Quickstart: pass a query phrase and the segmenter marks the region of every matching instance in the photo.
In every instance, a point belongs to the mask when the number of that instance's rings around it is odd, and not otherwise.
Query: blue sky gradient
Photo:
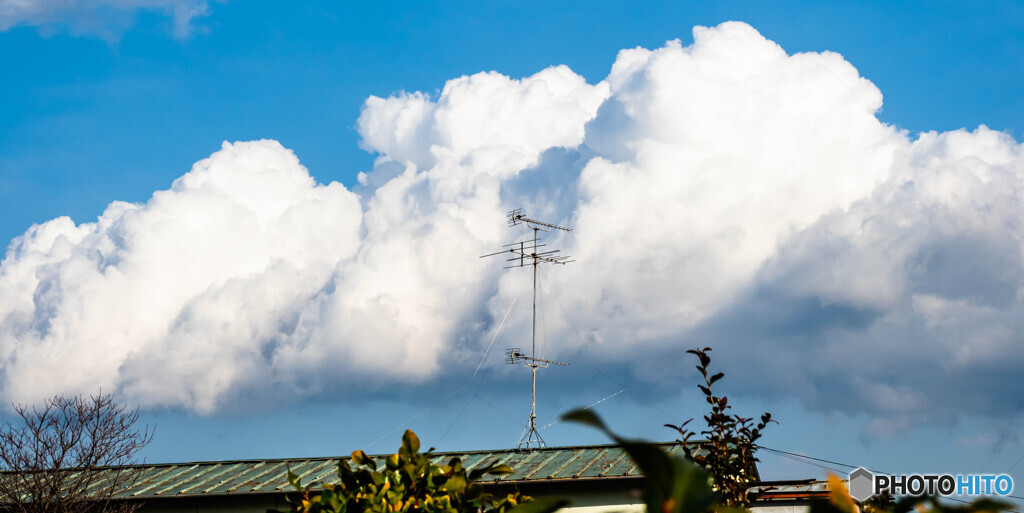
[[[210,3],[208,15],[191,19],[191,34],[180,38],[166,12],[138,10],[107,21],[102,14],[87,24],[22,21],[0,33],[0,61],[5,69],[0,85],[0,240],[11,241],[32,226],[65,215],[78,223],[93,222],[113,200],[142,203],[227,142],[271,138],[293,151],[318,183],[340,182],[353,189],[359,173],[373,170],[375,155],[361,148],[356,125],[366,98],[420,90],[436,97],[447,80],[490,70],[518,79],[562,63],[594,85],[607,76],[619,50],[640,47],[655,49],[674,39],[692,44],[691,28],[736,20],[748,23],[788,53],[836,51],[879,88],[885,101],[877,118],[911,134],[984,126],[1024,140],[1024,4],[955,2],[538,2],[443,2],[287,3],[247,0]],[[450,450],[500,447],[517,438],[527,402],[525,380],[501,374],[480,386],[466,369],[456,369],[423,387],[365,384],[365,396],[299,398],[295,404],[207,415],[174,409],[146,409],[145,418],[158,425],[157,438],[144,455],[151,461],[341,455],[358,448],[377,453],[393,449],[403,427],[414,427],[426,444]],[[969,472],[1010,470],[1024,484],[1024,421],[1012,393],[1001,414],[976,415],[968,405],[962,418],[929,421],[891,437],[873,436],[862,429],[871,415],[800,402],[781,391],[764,398],[749,383],[738,384],[737,411],[751,414],[770,409],[782,423],[769,431],[765,446],[891,471]],[[660,385],[636,381],[629,369],[583,365],[560,380],[539,408],[549,414],[563,404],[587,405],[629,387],[601,407],[621,431],[659,439],[673,438],[661,425],[698,415],[700,402],[688,360],[680,372],[667,374]],[[789,329],[807,337],[836,324],[866,322],[860,312],[828,310],[798,314]],[[824,469],[763,454],[764,477],[783,479],[820,476]],[[543,432],[551,444],[601,443],[602,437],[585,429],[557,424]],[[716,362],[731,380],[751,359],[726,350]],[[733,329],[709,324],[707,332]]]
[[[142,201],[185,171],[199,157],[216,150],[221,140],[277,139],[294,151],[322,184],[335,180],[352,185],[356,172],[369,170],[373,157],[359,149],[354,124],[365,97],[403,91],[436,91],[447,79],[488,69],[519,78],[554,64],[565,64],[592,83],[605,77],[619,49],[637,47],[655,48],[674,38],[689,44],[692,25],[711,26],[730,19],[748,22],[789,52],[832,50],[840,53],[883,91],[885,102],[879,118],[911,132],[973,128],[981,124],[1021,137],[1024,101],[1018,91],[1024,80],[1024,22],[1016,3],[908,2],[895,6],[888,2],[772,2],[644,3],[640,9],[624,2],[572,3],[491,2],[483,5],[459,2],[333,6],[307,4],[285,7],[267,1],[213,3],[210,16],[195,20],[196,34],[182,41],[169,34],[166,19],[154,13],[140,12],[138,23],[114,41],[69,35],[56,26],[47,37],[34,26],[17,27],[0,34],[0,49],[8,70],[0,97],[1,238],[9,240],[31,225],[65,214],[78,221],[92,220],[111,200]]]

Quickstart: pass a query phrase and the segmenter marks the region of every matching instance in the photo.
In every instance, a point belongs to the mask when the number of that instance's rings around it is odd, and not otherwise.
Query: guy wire
[[[471,381],[465,384],[437,402],[421,411],[380,436],[365,446],[368,449],[381,440],[405,425],[407,425],[412,421],[434,408],[438,406],[466,388],[470,383]]]
[[[502,332],[502,328],[508,319],[511,312],[525,289],[526,282],[524,280],[523,285],[515,298],[514,298],[501,322],[497,328],[485,352],[470,379],[460,387],[432,405],[424,409],[419,412],[364,446],[368,449],[381,440],[431,410],[439,406],[469,386],[476,378],[494,343]],[[445,434],[454,424],[454,422],[446,429]],[[464,412],[466,407],[464,406],[459,416]],[[479,383],[476,390],[479,391]]]
[[[551,293],[555,299],[573,330],[592,363],[595,368],[600,374],[612,382],[621,387],[626,388],[624,384],[620,382],[606,373],[601,369],[592,353],[580,334],[578,329],[562,303],[553,289]],[[650,407],[658,411],[676,423],[681,422],[678,418],[666,412],[641,395],[629,389],[630,394],[644,402]]]
[[[508,319],[510,314],[526,287],[526,282],[525,279],[519,292],[510,305],[506,313],[501,322],[495,331],[491,341],[476,368],[471,379],[475,378],[496,340],[502,332],[502,328]]]
[[[591,404],[583,408],[583,410],[588,410],[594,406],[614,397],[628,390],[627,388],[624,388]],[[552,426],[562,421],[560,418],[540,428],[542,430]]]

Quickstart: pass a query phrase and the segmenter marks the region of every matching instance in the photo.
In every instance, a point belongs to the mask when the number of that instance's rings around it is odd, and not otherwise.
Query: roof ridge
[[[332,456],[305,457],[301,456],[278,458],[258,458],[223,460],[210,460],[150,463],[144,462],[125,466],[125,468],[153,468],[160,467],[229,464],[261,463],[282,462],[325,461],[345,459],[349,459],[350,455],[336,455]],[[525,450],[515,449],[471,450],[465,451],[445,451],[431,452],[431,456],[450,456],[488,454],[502,454],[528,452],[547,452],[570,451],[585,449],[600,449],[617,447],[617,444],[594,444],[590,445],[559,446],[529,449]],[[662,446],[678,445],[679,441],[665,441],[661,442],[649,442],[655,445]],[[367,455],[372,458],[383,458],[393,453]],[[97,471],[104,469],[112,467],[97,467]],[[692,441],[688,443],[703,443],[703,441]]]

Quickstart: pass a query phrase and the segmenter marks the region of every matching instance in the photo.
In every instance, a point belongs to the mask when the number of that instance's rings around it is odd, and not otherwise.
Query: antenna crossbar
[[[534,245],[534,240],[528,240],[526,241],[521,241],[503,245],[502,247],[507,247],[520,246],[520,249],[531,249],[535,247],[542,247],[547,245],[545,244],[538,244]]]

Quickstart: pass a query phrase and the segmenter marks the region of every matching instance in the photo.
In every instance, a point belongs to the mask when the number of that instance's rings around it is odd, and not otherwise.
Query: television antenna
[[[529,266],[533,267],[533,295],[531,355],[527,356],[518,348],[512,348],[506,351],[506,363],[522,365],[531,369],[532,379],[532,401],[529,422],[516,446],[520,449],[541,448],[547,446],[536,427],[536,378],[538,369],[547,367],[551,364],[567,366],[567,363],[538,358],[536,353],[537,289],[537,269],[540,264],[546,263],[563,265],[574,261],[569,256],[559,255],[560,250],[539,250],[547,245],[539,243],[539,231],[549,232],[556,229],[568,232],[573,229],[528,218],[523,214],[523,210],[519,208],[511,211],[507,214],[508,226],[522,225],[533,230],[533,239],[504,245],[505,250],[481,256],[481,258],[505,254],[512,256],[505,261],[512,263],[504,269]]]

